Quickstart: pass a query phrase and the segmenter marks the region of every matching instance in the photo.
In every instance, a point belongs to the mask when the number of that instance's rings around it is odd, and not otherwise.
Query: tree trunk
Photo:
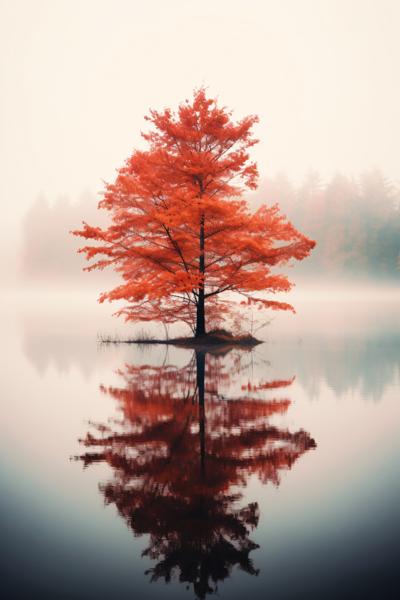
[[[199,337],[204,336],[206,332],[205,327],[205,308],[204,293],[204,289],[199,289],[199,296],[197,306],[196,322],[196,326],[195,337]]]
[[[201,475],[204,479],[206,473],[205,466],[205,453],[206,449],[205,444],[205,352],[196,352],[196,379],[198,392],[199,414],[199,427],[200,449],[200,469]]]
[[[200,242],[199,265],[199,272],[202,279],[199,286],[198,294],[195,337],[203,336],[206,334],[205,321],[205,306],[204,277],[205,271],[204,228],[204,214],[200,221],[200,234],[199,238]]]

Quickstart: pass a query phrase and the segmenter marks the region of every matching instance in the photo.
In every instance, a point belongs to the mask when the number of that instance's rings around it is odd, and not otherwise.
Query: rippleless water
[[[266,341],[251,352],[235,350],[201,354],[171,347],[97,346],[96,307],[80,299],[4,302],[3,315],[1,448],[2,588],[6,598],[124,599],[131,598],[206,598],[217,592],[220,598],[385,598],[397,598],[399,580],[397,564],[400,549],[399,416],[400,319],[396,298],[330,296],[299,299],[297,316],[279,315],[260,334]]]

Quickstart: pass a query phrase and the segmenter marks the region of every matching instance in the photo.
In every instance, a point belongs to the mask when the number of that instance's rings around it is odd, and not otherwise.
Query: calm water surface
[[[400,446],[400,324],[398,297],[350,296],[298,299],[298,315],[278,315],[260,335],[267,341],[253,350],[195,354],[188,350],[161,347],[97,346],[96,332],[115,329],[114,322],[98,316],[90,300],[37,298],[29,302],[9,298],[3,301],[3,325],[1,449],[2,597],[36,599],[167,599],[219,597],[229,599],[399,598],[400,496],[399,470]]]

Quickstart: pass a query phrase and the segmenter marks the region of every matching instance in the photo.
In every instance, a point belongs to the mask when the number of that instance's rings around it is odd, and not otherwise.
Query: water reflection
[[[337,397],[345,396],[348,392],[359,393],[363,399],[376,402],[380,400],[387,389],[397,381],[400,373],[400,339],[397,331],[393,333],[375,334],[352,337],[345,334],[340,339],[321,335],[306,338],[301,340],[296,344],[291,341],[280,343],[280,351],[274,359],[274,366],[291,364],[295,365],[297,377],[310,397],[318,399],[321,393],[321,382],[324,381]]]
[[[242,491],[252,474],[258,476],[263,483],[279,484],[279,474],[284,469],[290,469],[303,452],[316,447],[315,441],[303,429],[293,433],[270,423],[273,416],[285,414],[290,404],[290,399],[274,397],[290,387],[294,379],[270,381],[247,379],[245,375],[254,374],[254,356],[247,352],[234,351],[225,356],[201,352],[194,353],[189,363],[180,368],[165,364],[159,367],[126,365],[119,373],[124,383],[121,387],[101,387],[102,391],[117,401],[121,416],[105,424],[93,424],[82,443],[88,449],[79,458],[85,467],[100,462],[108,464],[113,473],[112,480],[99,485],[106,504],[115,504],[119,513],[136,536],[149,534],[149,544],[142,554],[153,561],[153,566],[147,571],[152,581],[161,580],[168,582],[175,577],[192,589],[198,599],[218,591],[218,582],[228,578],[235,566],[251,575],[259,574],[250,554],[259,546],[249,538],[259,519],[259,505],[255,502],[241,505]]]
[[[308,396],[318,398],[325,383],[339,397],[351,392],[359,392],[364,399],[379,401],[389,386],[398,381],[400,370],[400,340],[397,328],[393,326],[393,331],[376,331],[369,329],[353,332],[345,330],[341,336],[334,336],[318,332],[311,331],[299,336],[279,336],[277,341],[261,347],[258,350],[268,355],[274,366],[279,372],[296,372],[297,380],[306,391]],[[95,331],[102,331],[101,324],[89,315],[84,316],[74,315],[68,317],[57,315],[26,314],[20,320],[23,331],[23,350],[26,357],[40,375],[44,376],[51,365],[60,373],[69,373],[74,366],[87,378],[110,362],[110,352],[100,352],[95,342]],[[121,347],[117,350],[127,356],[132,355],[133,348]],[[316,321],[320,323],[320,318],[316,314]]]

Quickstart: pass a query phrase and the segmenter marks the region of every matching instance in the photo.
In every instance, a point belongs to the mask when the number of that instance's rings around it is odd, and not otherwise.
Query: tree
[[[254,375],[233,398],[231,387],[242,380],[247,366],[242,364],[244,354],[231,354],[229,358],[196,352],[189,363],[183,367],[164,365],[160,367],[127,365],[120,373],[125,383],[121,387],[101,387],[103,392],[116,400],[120,410],[120,416],[106,424],[92,424],[92,429],[82,441],[87,451],[77,458],[86,466],[103,462],[112,468],[113,477],[99,487],[106,503],[115,505],[120,515],[135,535],[149,535],[148,547],[142,553],[157,562],[147,571],[153,581],[164,579],[167,583],[175,575],[183,582],[192,585],[196,598],[202,599],[217,590],[218,582],[228,578],[235,566],[251,575],[259,574],[249,554],[259,546],[249,538],[259,519],[259,506],[254,501],[241,506],[242,492],[250,476],[257,475],[264,484],[279,485],[281,471],[290,469],[304,453],[317,447],[314,439],[304,430],[293,432],[271,425],[270,418],[287,412],[291,401],[286,398],[268,398],[268,394],[274,394],[291,387],[293,380],[254,381]]]
[[[257,164],[250,162],[248,150],[257,142],[252,136],[252,127],[258,120],[256,116],[249,116],[237,122],[233,122],[231,112],[218,106],[216,100],[207,98],[204,88],[194,92],[193,100],[181,104],[176,114],[167,108],[161,112],[152,110],[147,118],[154,129],[142,135],[148,145],[148,150],[136,150],[119,171],[114,183],[108,185],[98,206],[111,214],[113,224],[104,229],[84,224],[83,229],[72,233],[98,243],[81,248],[87,259],[97,258],[87,271],[113,266],[122,277],[124,283],[100,296],[100,301],[126,300],[129,304],[117,313],[133,321],[159,320],[168,323],[184,320],[198,336],[206,335],[206,314],[208,323],[233,308],[235,301],[226,297],[226,291],[244,296],[244,302],[274,309],[293,309],[289,304],[267,300],[253,293],[287,291],[292,287],[286,276],[272,273],[270,268],[283,265],[292,259],[303,260],[316,244],[296,230],[280,213],[277,205],[262,206],[252,213],[242,195],[245,189],[257,189]]]

